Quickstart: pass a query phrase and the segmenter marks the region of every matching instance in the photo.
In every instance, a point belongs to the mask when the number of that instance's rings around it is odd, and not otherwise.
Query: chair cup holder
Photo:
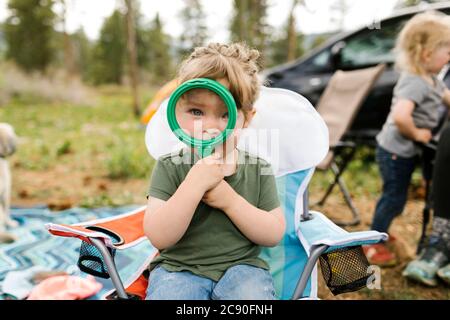
[[[79,258],[77,264],[81,271],[85,272],[94,276],[103,278],[107,279],[110,278],[108,269],[103,257],[100,252],[95,246],[88,243],[84,241],[82,241],[80,249],[80,253]],[[118,235],[108,230],[95,226],[85,228],[98,232],[102,232],[106,234],[112,239],[115,244],[119,243],[123,240]],[[108,247],[107,248],[112,258],[114,259],[117,250],[112,248]]]
[[[373,275],[369,271],[369,263],[363,251],[361,246],[355,246],[338,249],[322,254],[319,259],[323,276],[326,283],[331,292],[335,295],[359,290],[367,286],[368,280]]]

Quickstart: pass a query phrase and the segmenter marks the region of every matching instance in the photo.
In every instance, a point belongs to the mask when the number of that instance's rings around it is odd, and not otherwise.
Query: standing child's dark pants
[[[408,189],[416,163],[416,157],[404,158],[391,153],[379,146],[378,145],[376,152],[376,159],[379,167],[383,182],[383,193],[377,204],[372,224],[372,229],[381,232],[387,232],[392,221],[395,217],[401,214],[407,201]]]
[[[439,142],[434,171],[433,180],[434,213],[436,217],[441,217],[446,219],[450,219],[450,123],[442,134]]]

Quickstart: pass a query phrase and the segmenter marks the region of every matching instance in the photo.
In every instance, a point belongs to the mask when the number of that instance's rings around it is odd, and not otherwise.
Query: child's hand
[[[198,161],[190,170],[187,176],[186,175],[186,180],[204,193],[213,188],[222,181],[224,177],[223,170],[223,161],[218,154],[214,154]]]
[[[205,193],[202,199],[203,202],[212,207],[220,209],[224,211],[226,207],[228,207],[233,200],[233,196],[236,194],[233,188],[224,180],[222,180],[213,188]]]
[[[415,136],[415,140],[418,142],[424,143],[425,144],[431,141],[432,137],[432,135],[431,131],[432,130],[420,128],[422,129],[417,129]]]

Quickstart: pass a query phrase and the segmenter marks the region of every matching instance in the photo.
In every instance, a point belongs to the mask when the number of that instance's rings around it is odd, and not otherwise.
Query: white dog
[[[13,127],[5,123],[0,123],[0,243],[14,241],[14,237],[11,235],[5,232],[7,227],[15,227],[19,224],[10,218],[10,209],[11,187],[11,175],[9,165],[6,158],[14,153],[16,149],[17,139]]]

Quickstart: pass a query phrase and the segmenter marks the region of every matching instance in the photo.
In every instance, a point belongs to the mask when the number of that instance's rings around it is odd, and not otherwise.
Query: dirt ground
[[[55,166],[49,171],[32,171],[21,168],[20,163],[13,163],[13,193],[12,204],[18,206],[30,206],[40,204],[46,204],[55,210],[61,210],[74,206],[85,205],[89,206],[104,205],[145,204],[145,195],[149,182],[145,179],[112,180],[105,177],[100,173],[93,174],[88,170],[83,171],[73,170],[67,165]],[[397,238],[397,252],[400,257],[400,264],[392,268],[381,269],[381,290],[375,290],[364,289],[356,292],[333,296],[320,276],[319,295],[322,299],[450,299],[450,289],[443,284],[436,288],[429,288],[409,282],[400,275],[406,264],[415,256],[415,247],[420,234],[422,201],[417,194],[412,194],[403,215],[396,219],[392,227],[392,232]],[[376,201],[374,197],[369,195],[365,196],[358,195],[354,200],[356,206],[361,213],[362,222],[359,226],[350,228],[347,230],[368,230],[369,228]],[[313,207],[313,209],[320,211],[333,219],[344,219],[351,216],[339,193],[335,191],[324,207]],[[311,189],[311,203],[317,201],[323,191],[314,185],[314,177]]]
[[[423,195],[423,190],[419,189],[410,192],[409,200],[403,214],[394,221],[391,227],[390,232],[396,239],[394,247],[400,263],[394,267],[381,269],[381,290],[373,289],[374,290],[364,289],[356,292],[343,294],[335,296],[329,291],[324,282],[322,277],[320,277],[319,296],[324,299],[403,299],[421,299],[425,300],[444,299],[450,299],[450,292],[449,287],[442,283],[437,288],[429,288],[406,280],[401,274],[408,262],[415,258],[415,253],[417,244],[420,237],[420,232],[422,225]],[[361,225],[345,228],[351,231],[369,230],[371,223],[373,214],[377,199],[370,196],[359,196],[354,198],[354,202],[361,215]],[[335,191],[324,207],[313,207],[313,209],[322,212],[332,219],[341,220],[343,219],[348,221],[351,216],[350,212],[344,203],[343,199],[338,192]],[[320,193],[311,192],[312,203],[320,197]]]

